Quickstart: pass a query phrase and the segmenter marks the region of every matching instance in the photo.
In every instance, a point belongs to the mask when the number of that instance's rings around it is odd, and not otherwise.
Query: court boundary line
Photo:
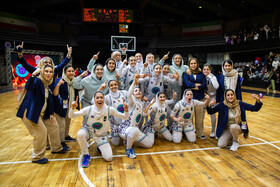
[[[78,160],[78,170],[81,176],[86,184],[91,187],[95,187],[95,186],[89,179],[85,173],[83,167],[81,166],[83,154],[81,153],[79,157],[80,158],[75,158],[55,159],[49,159],[50,162],[61,161],[65,161]],[[189,149],[183,150],[167,151],[155,152],[141,153],[137,153],[137,156],[153,155],[160,154],[170,154],[188,152],[202,151],[209,150],[213,150],[222,149],[219,147],[211,147],[207,148],[203,148]],[[253,146],[260,145],[268,145],[272,146],[277,149],[280,150],[280,147],[279,147],[273,144],[278,143],[280,143],[280,141],[275,141],[271,142],[252,136],[249,137],[253,138],[263,142],[259,143],[245,144],[239,146],[241,147]],[[16,164],[31,163],[33,162],[29,161],[18,161],[16,162],[0,162],[0,165]],[[113,155],[113,158],[121,157],[125,157],[128,155]],[[101,156],[93,156],[95,157],[91,157],[91,159],[97,159],[104,158]]]
[[[87,185],[91,187],[95,187],[95,186],[89,179],[85,173],[82,166],[81,166],[83,154],[81,152],[78,162],[78,170],[80,174],[83,179],[87,184]]]
[[[151,155],[162,154],[170,154],[174,153],[198,151],[211,150],[222,149],[219,147],[211,147],[209,148],[205,148],[189,149],[183,150],[169,151],[159,152],[141,153],[137,153],[137,156]],[[82,157],[82,153],[81,153],[79,158],[78,165],[78,169],[84,181],[91,187],[95,187],[95,186],[89,179],[85,173],[82,166],[81,167]],[[259,145],[270,145],[280,150],[280,148],[272,143],[280,143],[280,141],[269,142],[264,140],[260,138],[257,138],[253,136],[249,136],[252,138],[254,138],[260,141],[262,141],[262,143],[257,143],[240,145],[240,147],[252,146]],[[125,157],[128,155],[113,155],[113,158],[120,157]],[[95,159],[102,158],[102,156],[94,156],[96,157],[91,157],[91,159]],[[227,146],[225,147],[229,147],[231,146]]]
[[[191,149],[179,150],[169,151],[151,152],[141,153],[137,153],[137,156],[151,155],[162,154],[168,154],[186,152],[210,150],[221,149],[220,147],[210,147],[208,148],[201,148]],[[280,147],[279,147],[273,144],[278,143],[280,143],[280,141],[274,141],[270,142],[256,137],[250,136],[251,137],[263,142],[258,143],[246,144],[240,145],[240,147],[244,147],[260,145],[266,145],[266,144],[270,145],[279,150],[280,150]],[[0,165],[17,164],[28,163],[32,163],[32,161],[13,161],[11,162],[0,162]],[[78,160],[81,158],[79,157],[77,158],[71,158],[53,159],[49,159],[48,158],[49,162],[62,161],[67,161]],[[113,155],[113,158],[121,157],[125,157],[128,156],[124,154],[122,155]],[[90,158],[92,159],[96,159],[103,158],[102,156],[94,156]],[[228,145],[227,147],[229,147]]]

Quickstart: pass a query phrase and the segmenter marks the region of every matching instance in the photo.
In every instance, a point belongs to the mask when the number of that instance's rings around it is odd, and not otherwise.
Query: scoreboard
[[[84,8],[83,11],[83,21],[86,22],[99,22],[118,23],[135,23],[135,15],[138,16],[140,12],[132,10],[115,9],[95,8]],[[136,18],[136,22],[138,22],[139,18]]]

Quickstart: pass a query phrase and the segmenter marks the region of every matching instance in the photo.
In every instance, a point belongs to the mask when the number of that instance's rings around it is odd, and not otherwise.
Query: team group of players
[[[251,95],[257,100],[254,106],[241,101],[241,82],[237,71],[233,69],[233,61],[225,60],[222,64],[223,73],[218,76],[212,75],[210,64],[205,64],[200,69],[198,59],[190,58],[186,66],[180,54],[173,54],[171,65],[164,62],[169,58],[169,52],[156,64],[154,55],[149,52],[143,62],[142,54],[138,53],[122,61],[120,52],[114,52],[104,65],[97,63],[99,52],[92,57],[88,65],[88,70],[75,78],[74,73],[74,68],[67,63],[71,60],[72,48],[67,46],[68,54],[62,63],[55,67],[51,58],[47,57],[42,58],[36,69],[25,61],[22,53],[23,43],[15,48],[18,53],[19,61],[28,72],[32,74],[20,96],[17,116],[21,118],[29,133],[34,137],[33,144],[32,162],[42,164],[47,163],[48,159],[44,157],[47,144],[49,138],[52,153],[63,153],[70,150],[65,141],[76,141],[68,135],[71,118],[83,116],[83,127],[78,131],[77,140],[82,150],[83,156],[82,167],[88,167],[91,159],[88,148],[88,142],[92,139],[97,147],[97,151],[101,153],[104,160],[111,161],[113,156],[112,149],[108,139],[108,131],[111,136],[111,142],[114,146],[125,145],[125,152],[129,158],[137,158],[133,148],[135,144],[145,148],[150,148],[154,145],[155,134],[161,134],[168,141],[180,143],[184,133],[189,142],[195,142],[196,138],[205,139],[203,122],[206,109],[211,116],[211,123],[212,127],[210,138],[218,138],[218,147],[226,147],[231,140],[232,144],[230,150],[237,151],[238,147],[238,136],[243,133],[246,139],[249,131],[246,121],[245,110],[256,111],[260,110],[262,102],[258,95]],[[217,124],[215,112],[219,112]],[[57,77],[62,71],[62,77]]]

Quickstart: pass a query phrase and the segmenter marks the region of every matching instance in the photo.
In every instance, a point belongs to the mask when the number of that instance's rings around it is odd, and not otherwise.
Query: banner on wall
[[[183,37],[192,36],[204,36],[217,35],[221,34],[222,26],[221,21],[212,21],[210,22],[197,23],[191,24],[184,24],[182,28],[182,35]]]
[[[31,18],[23,16],[21,16],[14,14],[3,12],[0,11],[0,28],[10,29],[15,30],[19,30],[32,32],[36,32],[36,27],[35,20]]]
[[[25,84],[31,75],[18,61],[17,58],[13,58],[12,56],[12,64],[11,64],[13,79],[13,86],[18,86],[25,85]],[[42,58],[46,56],[47,55],[39,55],[29,54],[25,54],[24,57],[28,63],[34,67],[37,67],[38,63]]]
[[[11,67],[12,78],[11,83],[12,81],[12,86],[24,86],[31,75],[19,62],[17,53],[12,50],[14,49],[7,49],[6,53],[7,65]],[[58,65],[63,59],[63,53],[61,52],[41,51],[33,50],[24,50],[23,54],[25,59],[26,59],[27,63],[36,68],[40,60],[45,57],[50,57],[53,61],[55,65]]]

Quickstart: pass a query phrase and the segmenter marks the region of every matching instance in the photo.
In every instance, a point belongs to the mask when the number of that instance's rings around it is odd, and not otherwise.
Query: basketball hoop
[[[119,51],[122,55],[126,55],[126,52],[135,52],[136,50],[136,37],[128,36],[111,36],[111,51]]]
[[[126,55],[127,48],[123,47],[121,49],[121,53],[122,55]]]

